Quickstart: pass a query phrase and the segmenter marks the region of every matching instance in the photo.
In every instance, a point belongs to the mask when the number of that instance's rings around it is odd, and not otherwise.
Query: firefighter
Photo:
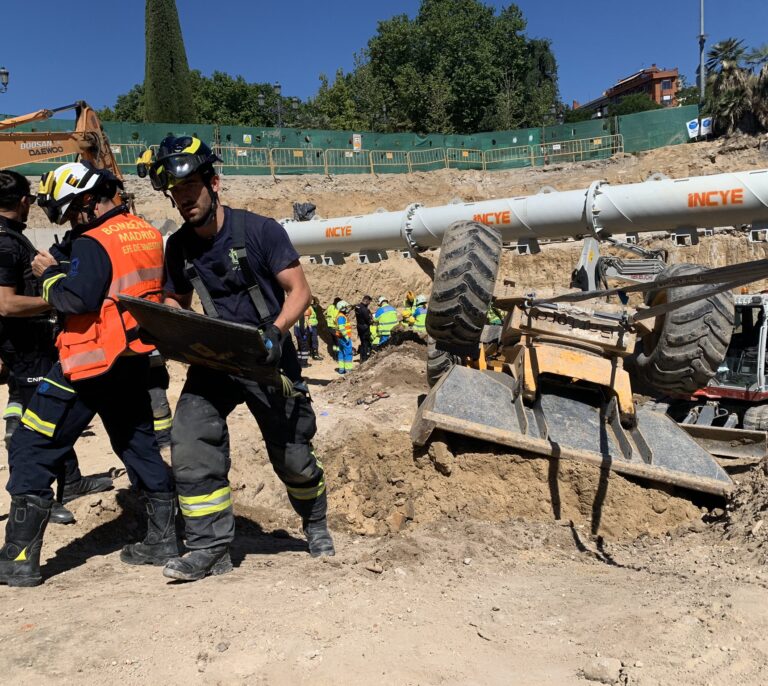
[[[427,298],[425,295],[421,294],[415,298],[414,304],[415,308],[413,312],[414,320],[413,331],[419,334],[426,334]]]
[[[38,252],[23,234],[30,207],[35,198],[26,177],[12,170],[0,171],[0,356],[8,369],[9,402],[3,415],[6,422],[5,444],[8,448],[12,434],[21,422],[21,417],[33,394],[37,384],[58,359],[55,343],[56,321],[48,303],[40,297],[40,284],[32,272],[31,261]],[[64,524],[74,522],[74,516],[60,501],[68,502],[80,496],[112,489],[112,480],[108,477],[85,477],[81,475],[74,449],[62,462],[62,473],[58,475],[57,499],[53,501],[50,522]]]
[[[337,372],[342,375],[353,370],[353,356],[352,333],[351,325],[348,315],[351,305],[342,299],[337,305],[338,312],[335,329],[338,342],[338,363]]]
[[[170,431],[172,423],[172,414],[167,394],[170,383],[170,378],[165,361],[158,350],[154,350],[150,355],[150,368],[148,380],[154,420],[153,426],[159,446],[166,447],[170,445]],[[63,239],[51,247],[51,253],[65,272],[70,268],[72,247],[74,238],[72,230],[65,232]]]
[[[285,334],[309,305],[311,295],[299,258],[283,227],[273,219],[224,206],[219,199],[220,179],[212,165],[219,159],[199,138],[185,137],[163,139],[148,173],[154,189],[169,194],[186,223],[168,238],[165,263],[165,302],[172,306],[190,308],[194,288],[208,305],[205,314],[260,327],[269,353],[265,363],[279,368],[282,381],[278,388],[192,364],[176,408],[172,433],[172,460],[189,553],[165,565],[164,576],[189,581],[232,570],[229,548],[236,532],[229,476],[230,455],[227,417],[239,403],[246,403],[262,434],[272,466],[285,485],[290,502],[301,519],[311,556],[334,555],[334,545],[326,523],[327,495],[323,468],[312,447],[317,423],[291,337]]]
[[[135,319],[119,307],[117,296],[121,293],[158,301],[162,283],[162,238],[157,230],[113,200],[122,184],[112,174],[85,163],[67,163],[42,176],[37,200],[53,224],[73,223],[75,233],[69,270],[65,272],[49,252],[41,252],[32,261],[32,270],[42,281],[42,298],[66,318],[57,340],[59,360],[39,383],[21,419],[25,429],[13,433],[9,456],[11,475],[7,488],[12,497],[4,545],[0,551],[0,583],[16,586],[33,586],[42,583],[39,564],[41,547],[52,504],[51,484],[63,460],[96,413],[100,416],[115,451],[123,461],[132,484],[144,493],[148,522],[145,541],[123,547],[120,559],[129,564],[162,564],[179,553],[175,532],[175,496],[171,477],[161,458],[153,430],[153,416],[147,384],[151,347],[139,340]]]
[[[378,308],[373,316],[377,329],[379,341],[379,346],[383,345],[389,340],[392,330],[398,323],[398,315],[396,309],[390,305],[387,298],[383,295],[378,298]]]

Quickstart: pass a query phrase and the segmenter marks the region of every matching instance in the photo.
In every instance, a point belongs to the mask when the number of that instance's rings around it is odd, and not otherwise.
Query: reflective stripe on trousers
[[[231,487],[227,486],[211,493],[197,496],[179,496],[180,509],[184,517],[202,517],[232,508],[231,491]]]

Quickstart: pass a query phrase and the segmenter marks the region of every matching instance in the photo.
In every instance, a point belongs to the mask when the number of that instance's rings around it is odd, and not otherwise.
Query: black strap
[[[252,269],[247,259],[245,243],[246,210],[230,209],[230,216],[232,235],[232,248],[247,285],[249,295],[263,326],[270,323],[275,319],[270,314],[265,300]],[[220,317],[210,293],[189,256],[186,247],[182,243],[184,256],[184,275],[191,283],[200,300],[206,315],[216,319]]]
[[[234,251],[247,285],[250,297],[263,324],[271,323],[274,319],[270,314],[265,300],[256,278],[247,259],[245,244],[246,211],[234,209],[229,212],[232,223],[232,247]]]

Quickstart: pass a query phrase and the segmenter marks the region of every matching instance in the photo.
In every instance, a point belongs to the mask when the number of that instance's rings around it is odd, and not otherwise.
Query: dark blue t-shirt
[[[164,291],[170,294],[187,295],[193,291],[193,286],[184,273],[185,256],[191,261],[208,290],[220,318],[229,321],[257,325],[262,324],[248,292],[248,286],[232,249],[232,225],[230,207],[224,207],[225,219],[222,228],[211,238],[200,238],[192,227],[185,224],[168,238],[165,256]],[[300,258],[284,228],[273,219],[247,212],[245,216],[245,244],[248,261],[264,297],[271,316],[276,317],[282,308],[286,296],[275,275]]]

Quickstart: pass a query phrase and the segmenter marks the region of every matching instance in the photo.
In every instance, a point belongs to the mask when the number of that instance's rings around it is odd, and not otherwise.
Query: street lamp
[[[281,128],[283,124],[282,117],[282,108],[281,85],[279,82],[275,82],[272,87],[274,93],[277,99],[275,108],[270,107],[269,111],[276,115],[277,127]],[[263,92],[259,92],[257,98],[258,103],[260,107],[264,107],[266,100],[265,96]],[[295,114],[298,107],[298,99],[294,97],[292,100],[291,106]]]
[[[6,92],[9,80],[9,71],[4,67],[0,67],[0,93]]]

